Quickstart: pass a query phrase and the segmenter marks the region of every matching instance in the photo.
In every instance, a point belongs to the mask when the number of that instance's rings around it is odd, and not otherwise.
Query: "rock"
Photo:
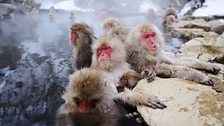
[[[224,31],[224,22],[217,20],[213,21],[210,22],[211,31],[215,32],[219,34],[222,34]]]
[[[188,20],[189,21],[197,19],[202,19],[206,21],[214,20],[215,18],[211,16],[197,16],[188,15],[184,16],[183,20]]]
[[[219,30],[217,29],[220,29],[219,25],[215,27],[215,25],[212,25],[211,26],[210,22],[206,22],[205,20],[201,19],[195,19],[197,20],[187,21],[182,21],[177,23],[173,23],[168,29],[171,31],[172,35],[176,37],[180,37],[186,39],[186,40],[190,40],[197,37],[214,36],[218,36],[218,34],[216,33],[214,33]],[[210,27],[212,26],[212,28]],[[214,32],[212,31],[216,31]]]
[[[31,12],[32,16],[33,15],[39,14],[39,10],[37,8],[33,8]]]
[[[202,29],[190,28],[192,29],[184,28],[176,28],[171,31],[171,32],[173,36],[178,37],[179,37],[186,40],[190,40],[197,37],[213,36],[218,36],[218,34],[213,32],[206,32]]]
[[[180,57],[185,56],[199,59],[205,61],[216,61],[219,63],[224,64],[223,60],[224,54],[224,39],[220,37],[211,36],[207,36],[203,38],[195,38],[183,44],[180,50],[178,50],[182,53],[177,54],[179,58]]]
[[[23,3],[18,6],[21,13],[27,15],[29,15],[33,9],[34,7],[35,9],[36,3],[34,0],[24,0]]]
[[[224,106],[224,93],[218,93],[213,90],[212,91],[212,87],[194,83],[194,82],[177,79],[166,79],[156,78],[155,81],[148,83],[145,79],[140,81],[136,87],[132,90],[135,90],[136,88],[148,91],[150,93],[156,96],[168,106],[168,107],[162,110],[160,109],[153,109],[148,107],[142,106],[138,106],[137,108],[139,112],[146,122],[151,126],[202,126],[209,125],[222,126],[224,123],[224,112],[223,114]]]
[[[16,10],[16,6],[15,6],[11,4],[6,4],[0,3],[0,18],[2,16],[6,16],[15,11]]]

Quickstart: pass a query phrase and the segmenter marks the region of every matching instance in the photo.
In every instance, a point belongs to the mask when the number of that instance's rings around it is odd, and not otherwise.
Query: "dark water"
[[[51,19],[46,12],[41,12],[41,15],[32,15],[28,16],[20,15],[15,15],[13,18],[4,20],[0,22],[0,126],[26,126],[33,125],[37,126],[53,125],[53,121],[57,108],[63,101],[60,96],[63,92],[64,88],[68,81],[68,75],[74,72],[73,65],[72,48],[69,44],[68,39],[68,32],[70,25],[74,22],[85,22],[94,28],[97,37],[100,35],[100,23],[103,19],[105,15],[98,13],[85,13],[77,12],[75,20],[69,20],[69,13],[65,12],[59,12]],[[111,13],[112,16],[116,16],[120,19],[130,28],[138,24],[151,21],[143,15],[130,15]],[[173,38],[169,38],[167,42],[166,50],[175,52],[180,44],[180,41],[173,41]],[[161,23],[161,18],[157,18],[156,23],[159,28],[162,28]]]

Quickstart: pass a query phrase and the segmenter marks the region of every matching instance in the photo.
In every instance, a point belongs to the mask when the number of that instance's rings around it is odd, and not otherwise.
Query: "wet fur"
[[[134,119],[128,119],[124,116],[129,112],[124,108],[124,106],[119,103],[114,101],[114,99],[117,95],[118,93],[116,90],[115,86],[111,83],[110,82],[107,77],[107,74],[102,71],[97,70],[89,68],[85,68],[76,72],[70,76],[69,83],[66,88],[66,91],[63,97],[65,99],[65,103],[58,109],[58,112],[56,118],[56,125],[59,126],[64,126],[68,125],[75,126],[120,126],[124,125],[137,126],[141,126],[142,124],[137,123]],[[95,109],[92,113],[81,113],[77,111],[77,107],[73,101],[73,97],[78,97],[88,99],[98,98],[102,99],[97,103],[97,105]],[[115,90],[112,89],[115,88]]]
[[[76,32],[74,31],[78,32],[78,37],[75,44],[73,52],[76,63],[76,68],[79,69],[86,67],[90,67],[92,61],[91,58],[92,57],[91,46],[94,40],[94,35],[93,31],[87,24],[83,23],[77,23],[73,24],[70,30],[70,35],[71,37],[71,33]]]

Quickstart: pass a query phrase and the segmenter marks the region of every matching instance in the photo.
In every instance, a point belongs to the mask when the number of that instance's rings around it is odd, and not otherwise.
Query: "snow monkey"
[[[94,68],[100,69],[109,73],[113,76],[115,81],[114,82],[115,85],[118,86],[124,87],[124,86],[132,88],[133,87],[137,84],[137,82],[147,76],[148,81],[152,81],[154,79],[155,75],[156,74],[149,73],[145,73],[144,71],[141,73],[140,74],[133,70],[131,70],[129,65],[126,61],[126,54],[124,46],[120,40],[116,38],[113,38],[109,36],[103,36],[96,40],[92,47],[93,54],[91,67]]]
[[[163,21],[164,26],[165,26],[168,27],[166,26],[173,24],[171,23],[177,22],[177,13],[175,8],[168,8],[165,13],[164,18],[164,23]]]
[[[145,73],[139,74],[133,70],[130,69],[128,64],[125,59],[126,59],[126,53],[123,45],[119,39],[115,38],[111,38],[107,36],[102,36],[94,43],[92,47],[93,53],[91,68],[93,68],[101,70],[110,75],[112,80],[115,87],[119,86],[124,87],[124,91],[120,93],[119,93],[118,97],[123,101],[124,101],[128,104],[133,106],[140,105],[146,105],[155,108],[165,108],[166,106],[154,96],[149,94],[148,92],[142,92],[137,90],[133,91],[125,87],[132,87],[136,85],[139,80],[146,76],[149,82],[150,81],[154,79],[154,75],[149,73]]]
[[[122,25],[122,22],[116,18],[112,17],[108,18],[107,18],[103,21],[102,25],[103,35],[105,35],[117,38],[121,40],[123,42],[125,42],[125,40],[128,34],[129,30],[123,23]]]
[[[56,119],[56,126],[142,126],[145,124],[136,122],[133,118],[125,118],[126,111],[122,104],[114,100],[118,93],[113,83],[111,83],[110,78],[108,81],[108,74],[100,70],[89,68],[84,68],[77,71],[71,75],[69,79],[69,83],[66,88],[63,98],[65,99],[65,103],[61,105],[57,112]]]
[[[143,70],[149,68],[147,69],[155,70],[157,76],[164,77],[178,77],[176,78],[190,80],[203,84],[208,85],[213,85],[213,81],[199,70],[202,70],[210,72],[216,74],[220,71],[220,68],[214,64],[206,62],[205,62],[195,59],[185,57],[172,59],[167,54],[163,49],[164,39],[161,33],[157,27],[152,24],[142,24],[138,26],[137,26],[131,30],[128,36],[126,44],[127,46],[126,51],[127,49],[127,62],[131,65],[133,69],[139,72],[143,71]]]
[[[84,67],[89,67],[91,64],[91,56],[92,58],[91,46],[94,40],[95,39],[93,30],[87,24],[83,23],[75,23],[71,26],[70,31],[70,44],[74,46],[74,50],[73,51],[77,69],[80,69]]]

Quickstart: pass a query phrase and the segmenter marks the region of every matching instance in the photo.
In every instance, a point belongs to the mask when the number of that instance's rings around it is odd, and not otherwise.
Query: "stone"
[[[179,51],[182,53],[177,54],[179,58],[183,56],[195,58],[205,61],[216,61],[219,63],[224,64],[223,60],[224,54],[224,39],[220,37],[210,36],[205,36],[207,37],[199,38],[195,38],[183,44]]]
[[[190,28],[176,28],[172,30],[171,33],[173,36],[182,38],[183,39],[190,40],[197,37],[213,36],[218,36],[218,34],[213,32],[207,32],[202,29],[194,28],[188,29]]]
[[[210,23],[211,31],[215,32],[219,34],[222,34],[224,31],[224,22],[222,21],[217,20],[213,21],[210,21]]]
[[[148,125],[153,126],[202,126],[209,125],[222,126],[224,123],[224,112],[223,114],[224,106],[224,93],[218,93],[213,90],[212,87],[199,84],[189,81],[177,79],[173,78],[169,79],[156,78],[153,82],[148,83],[146,79],[141,80],[133,90],[137,88],[148,92],[156,96],[168,106],[164,109],[154,109],[144,106],[137,106],[137,110],[141,115]]]
[[[188,21],[184,20],[177,23],[173,23],[168,29],[171,31],[172,35],[176,37],[180,37],[186,39],[186,40],[190,40],[196,37],[204,37],[210,35],[218,36],[218,34],[222,34],[222,33],[224,29],[224,22],[217,20],[215,20],[208,22],[203,19],[194,19],[196,20]]]
[[[3,16],[8,15],[16,10],[16,6],[12,5],[13,4],[8,4],[0,3],[0,17]]]

